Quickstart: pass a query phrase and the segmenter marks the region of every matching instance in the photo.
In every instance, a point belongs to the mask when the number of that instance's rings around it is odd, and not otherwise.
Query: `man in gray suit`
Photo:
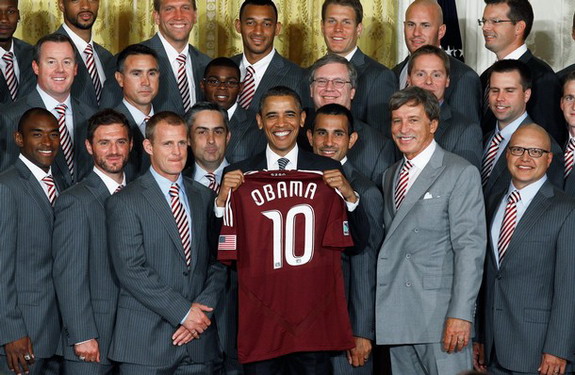
[[[535,374],[564,374],[573,372],[572,364],[575,357],[575,287],[575,254],[573,250],[575,218],[575,201],[550,183],[546,175],[552,158],[550,137],[543,128],[535,124],[527,124],[520,127],[513,135],[506,150],[507,167],[512,177],[509,185],[487,202],[487,214],[490,231],[484,276],[478,308],[479,343],[474,344],[475,367],[494,375]]]
[[[416,50],[425,45],[440,47],[440,42],[446,32],[446,26],[443,22],[443,14],[441,6],[434,0],[415,0],[406,10],[404,25],[404,34],[405,42],[410,54],[413,54]],[[481,94],[481,84],[478,74],[471,68],[453,56],[449,56],[451,82],[445,93],[445,99],[452,109],[465,114],[474,122],[480,121],[482,95]],[[407,84],[409,56],[393,68],[399,80],[399,88],[405,88]]]
[[[74,45],[75,49],[78,72],[72,87],[72,95],[89,106],[98,108],[101,100],[103,85],[107,79],[111,79],[114,71],[113,56],[108,50],[93,41],[92,29],[97,17],[99,8],[99,1],[58,0],[58,7],[63,14],[64,22],[55,32],[70,37]]]
[[[307,130],[307,136],[315,154],[329,157],[341,163],[347,179],[338,170],[344,188],[356,191],[361,197],[358,209],[365,211],[369,228],[367,246],[359,248],[350,249],[342,254],[342,264],[348,307],[355,343],[355,348],[334,354],[331,359],[334,374],[373,374],[372,342],[375,338],[375,287],[376,257],[383,240],[383,198],[376,185],[358,171],[348,159],[347,154],[357,141],[359,135],[354,130],[352,113],[347,108],[338,104],[327,104],[317,110],[312,130]]]
[[[203,79],[200,83],[204,96],[206,100],[218,104],[226,110],[229,119],[228,128],[231,136],[225,150],[225,157],[231,164],[246,159],[263,151],[267,143],[265,135],[259,130],[254,116],[249,114],[248,111],[237,103],[237,98],[243,87],[243,83],[240,82],[240,70],[237,64],[233,60],[223,57],[219,57],[212,60],[206,68]]]
[[[357,72],[353,64],[341,56],[334,54],[328,54],[315,62],[310,68],[310,74],[309,78],[311,97],[316,110],[327,104],[334,103],[339,104],[353,111],[353,104],[358,88]],[[353,165],[380,188],[382,183],[382,176],[385,170],[396,161],[395,149],[392,141],[375,129],[354,116],[354,128],[358,135],[354,147],[349,150],[348,156]]]
[[[502,60],[493,64],[490,69],[488,101],[490,109],[497,119],[496,129],[485,136],[484,141],[484,149],[481,168],[482,183],[485,197],[506,188],[509,184],[511,177],[506,166],[504,152],[511,137],[520,125],[534,122],[526,111],[527,104],[531,97],[531,72],[525,64],[517,60]],[[552,139],[551,151],[555,154],[549,172],[549,178],[554,185],[561,188],[563,183],[563,164],[561,147]]]
[[[304,100],[304,107],[308,107],[309,103],[305,102],[309,97],[305,80],[305,73],[302,68],[280,55],[273,47],[274,38],[280,34],[282,26],[278,19],[277,7],[272,0],[245,0],[240,7],[239,18],[235,20],[235,29],[242,36],[243,53],[232,57],[232,60],[240,67],[243,87],[238,99],[238,104],[249,111],[250,120],[254,119],[259,109],[260,99],[270,88],[281,85],[291,88]]]
[[[359,0],[325,0],[322,6],[322,24],[321,29],[329,53],[338,55],[345,58],[353,64],[357,72],[357,93],[351,109],[355,119],[361,120],[389,137],[389,113],[387,105],[391,96],[398,88],[396,80],[393,74],[387,67],[364,54],[357,46],[357,42],[363,30],[363,8]]]
[[[0,14],[5,14],[0,31],[0,104],[13,102],[29,93],[35,87],[35,77],[31,68],[33,49],[31,45],[19,39],[12,37],[20,20],[20,16],[17,0],[0,0]]]
[[[451,107],[445,98],[446,90],[450,87],[452,82],[450,78],[451,66],[449,57],[441,48],[430,45],[426,45],[419,48],[410,56],[407,70],[408,74],[407,81],[410,86],[416,86],[431,91],[436,97],[440,104],[440,119],[437,131],[435,133],[435,139],[444,150],[454,153],[464,158],[474,165],[479,168],[481,164],[482,151],[482,133],[479,122],[473,120]]]
[[[384,196],[384,220],[386,235],[378,257],[376,297],[376,339],[378,344],[389,345],[393,374],[438,374],[452,375],[471,367],[471,334],[476,299],[481,281],[486,242],[485,212],[478,170],[463,158],[443,150],[433,139],[439,120],[439,105],[434,95],[418,87],[409,87],[394,94],[390,100],[393,139],[405,157],[386,171],[383,182]]]
[[[0,151],[0,170],[4,170],[14,163],[18,157],[18,149],[12,138],[20,117],[26,110],[36,107],[46,108],[57,118],[60,124],[61,139],[60,146],[61,150],[56,157],[53,167],[54,177],[64,182],[64,189],[79,181],[91,171],[92,162],[84,144],[86,137],[87,120],[93,114],[94,109],[81,102],[71,94],[71,89],[77,69],[73,44],[67,36],[56,34],[50,34],[41,38],[34,47],[34,58],[31,66],[38,79],[36,89],[13,104],[2,110],[0,114]]]
[[[51,166],[58,151],[59,141],[58,122],[50,112],[42,108],[32,108],[24,113],[14,134],[15,142],[20,150],[20,156],[10,168],[0,175],[0,242],[2,246],[0,253],[1,268],[0,276],[0,373],[4,374],[25,372],[34,375],[48,374],[52,364],[57,361],[56,356],[61,329],[57,303],[52,277],[52,257],[53,203],[61,186],[53,179]]]
[[[569,139],[564,148],[564,159],[565,163],[564,178],[564,191],[570,195],[575,197],[575,173],[573,173],[575,146],[575,72],[572,72],[566,76],[564,85],[563,86],[563,95],[561,101],[561,108],[563,112],[569,135]]]
[[[108,240],[112,261],[120,286],[115,328],[108,358],[119,363],[121,375],[163,374],[202,374],[211,373],[214,361],[219,354],[216,328],[211,321],[212,312],[217,303],[225,281],[225,267],[215,261],[211,248],[216,240],[209,235],[213,224],[213,192],[193,180],[183,177],[181,173],[186,161],[188,142],[188,130],[184,120],[173,112],[160,112],[153,116],[147,124],[144,148],[151,158],[151,169],[119,193],[111,196],[106,203]]]
[[[109,108],[97,113],[90,118],[86,146],[94,161],[94,169],[84,180],[67,190],[58,197],[55,207],[55,220],[52,244],[54,261],[53,270],[54,283],[63,322],[63,346],[65,362],[64,367],[67,374],[101,375],[114,373],[114,366],[108,359],[108,350],[115,321],[118,293],[117,277],[113,274],[109,258],[106,230],[105,202],[109,196],[121,190],[126,184],[126,177],[123,170],[127,162],[132,144],[131,131],[127,118]]]

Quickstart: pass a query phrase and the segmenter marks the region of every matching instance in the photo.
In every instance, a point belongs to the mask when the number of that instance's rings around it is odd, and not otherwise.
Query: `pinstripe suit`
[[[135,121],[129,110],[123,102],[121,102],[113,109],[125,115],[131,128],[133,139],[133,146],[130,154],[128,163],[125,168],[125,171],[128,181],[131,181],[145,173],[150,168],[150,159],[149,154],[146,153],[143,147],[143,142],[145,138]]]
[[[36,84],[36,77],[31,66],[33,55],[33,46],[23,41],[16,38],[11,38],[14,46],[14,54],[17,61],[20,72],[18,79],[18,89],[17,100],[23,97],[32,91]],[[6,82],[4,75],[0,73],[0,104],[5,103],[12,103],[12,101]]]
[[[213,216],[213,192],[190,179],[184,178],[184,188],[189,202],[192,232],[191,239],[191,271],[186,265],[183,247],[172,212],[152,173],[148,171],[106,202],[107,225],[110,253],[120,285],[116,323],[108,358],[118,362],[146,366],[176,368],[183,358],[188,358],[195,363],[206,363],[214,360],[219,353],[216,328],[213,323],[199,338],[181,347],[173,346],[171,337],[190,308],[193,301],[215,308],[225,281],[225,267],[216,261],[210,250],[209,232]]]
[[[74,180],[70,175],[61,147],[52,166],[53,177],[64,182],[64,189],[83,179],[92,170],[93,162],[91,157],[87,152],[85,145],[87,131],[87,121],[95,110],[71,96],[72,111],[73,115],[74,130],[72,135],[74,147],[74,161],[75,169]],[[13,132],[17,130],[17,126],[20,118],[28,109],[36,107],[46,108],[37,88],[29,94],[12,105],[6,107],[0,114],[0,150],[5,150],[4,155],[0,159],[0,171],[4,170],[14,163],[18,157],[19,151],[13,139]]]
[[[357,70],[358,77],[356,91],[351,110],[354,117],[363,121],[381,132],[389,138],[391,138],[390,127],[390,114],[388,106],[390,97],[398,88],[397,81],[391,70],[366,55],[358,48],[352,57],[350,61]]]
[[[495,351],[499,364],[510,371],[536,373],[543,353],[548,353],[573,362],[575,351],[575,287],[575,253],[572,248],[575,241],[575,201],[553,186],[548,180],[539,190],[518,223],[512,236],[504,259],[498,269],[493,249],[493,244],[489,241],[479,309],[480,323],[480,342],[485,343],[485,352],[488,366],[493,359],[491,354]],[[505,189],[488,201],[488,218],[490,225],[507,190]]]
[[[78,51],[75,45],[74,46],[77,66],[78,64],[77,74],[74,78],[74,80],[71,91],[73,97],[90,106],[97,108],[98,104],[96,98],[96,92],[90,75],[80,53],[84,51]],[[102,65],[106,80],[110,80],[114,81],[115,61],[113,56],[110,52],[100,45],[94,42],[93,44],[94,50],[98,57]],[[54,33],[69,36],[66,30],[61,25]]]
[[[438,144],[447,151],[452,152],[464,158],[477,167],[481,168],[482,152],[482,132],[479,123],[471,121],[467,117],[456,111],[452,110],[447,102],[441,103],[441,109],[439,125],[434,137]]]
[[[53,271],[54,283],[63,320],[63,342],[66,371],[71,374],[81,372],[85,374],[104,374],[111,370],[111,364],[107,356],[114,326],[118,293],[117,279],[112,270],[109,258],[106,230],[105,202],[110,194],[103,181],[95,172],[91,172],[84,180],[67,190],[58,197],[55,207],[55,218],[53,240],[54,267]],[[73,349],[74,344],[96,338],[98,342],[101,360],[100,364],[85,363],[79,360]]]
[[[375,301],[376,267],[377,252],[381,246],[384,234],[383,225],[383,198],[376,185],[364,176],[349,161],[342,165],[351,187],[361,196],[358,208],[364,210],[368,218],[369,234],[368,244],[364,249],[356,249],[356,254],[342,253],[343,274],[351,324],[354,336],[365,338],[373,341],[375,337]],[[338,375],[345,374],[372,374],[373,368],[373,362],[371,358],[364,366],[355,368],[348,364],[345,352],[341,352],[340,354],[331,358],[334,374]]]
[[[38,363],[31,368],[32,374],[45,374],[42,361],[51,358],[57,351],[61,330],[60,318],[52,278],[52,249],[51,242],[54,216],[49,200],[37,179],[23,162],[18,159],[14,165],[0,175],[0,263],[2,267],[0,275],[0,370],[8,374],[8,370],[3,345],[26,336],[30,337]]]
[[[265,150],[267,142],[264,132],[259,130],[255,118],[255,114],[249,112],[238,105],[234,113],[229,122],[229,129],[231,133],[231,138],[226,148],[225,155],[226,159],[231,163],[237,162],[248,158]]]

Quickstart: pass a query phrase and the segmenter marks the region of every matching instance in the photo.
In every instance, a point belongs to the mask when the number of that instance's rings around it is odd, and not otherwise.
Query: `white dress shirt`
[[[105,173],[95,166],[94,166],[93,170],[101,179],[105,185],[107,189],[111,195],[114,194],[117,189],[120,185],[126,186],[126,179],[125,174],[123,174],[122,183],[118,184],[115,180],[105,174]]]
[[[34,177],[39,183],[47,197],[49,200],[49,195],[47,185],[41,180],[49,175],[52,175],[51,166],[47,172],[46,172],[31,161],[24,156],[25,155],[20,154],[19,159],[26,165],[33,175]],[[57,185],[55,183],[56,190],[58,194]]]
[[[145,136],[145,130],[146,126],[145,117],[152,117],[154,114],[153,104],[151,107],[149,114],[145,114],[137,108],[131,104],[124,98],[123,103],[126,107],[130,113],[141,132]]]
[[[162,36],[161,31],[157,33],[167,55],[169,61],[172,68],[173,73],[177,83],[178,79],[179,62],[177,61],[177,57],[182,53],[186,55],[186,74],[190,91],[190,100],[192,106],[196,103],[195,83],[193,70],[192,65],[192,60],[189,51],[189,47],[187,44],[183,51],[178,51]]]
[[[88,44],[91,44],[92,46],[94,59],[99,78],[102,86],[103,87],[106,77],[104,69],[100,59],[97,53],[94,43],[93,38],[88,43],[83,39],[76,34],[63,22],[62,27],[66,31],[73,42],[81,57],[85,65],[87,66],[86,61],[87,57],[84,51]]]
[[[70,94],[62,103],[56,100],[43,90],[37,84],[37,90],[40,95],[46,109],[50,111],[57,119],[60,117],[59,113],[54,108],[60,104],[65,104],[67,107],[65,115],[66,117],[66,126],[70,135],[71,140],[74,145],[74,125],[72,107]]]
[[[432,139],[432,142],[422,151],[410,161],[413,165],[409,172],[409,178],[408,183],[406,187],[406,194],[414,183],[422,171],[429,162],[432,156],[436,149],[437,145],[436,141]],[[408,159],[404,157],[404,162]]]
[[[241,81],[243,82],[247,73],[247,67],[251,65],[255,69],[254,80],[255,87],[254,92],[256,91],[264,75],[276,52],[274,48],[272,51],[267,55],[254,64],[250,64],[245,55],[246,54],[242,55],[242,59],[240,65]]]
[[[518,48],[503,58],[504,59],[518,60],[528,49],[525,43]]]
[[[195,165],[193,178],[196,181],[209,188],[210,182],[206,176],[209,172],[204,169],[196,162]],[[214,173],[217,183],[220,184],[223,176],[223,172],[224,168],[228,166],[229,162],[224,158],[220,165],[216,169],[213,173]]]
[[[12,41],[11,45],[10,50],[6,51],[4,48],[0,47],[0,69],[3,76],[6,77],[6,63],[3,58],[4,54],[8,52],[12,52],[13,54],[13,67],[14,73],[19,84],[20,84],[21,81],[20,76],[20,71],[16,55],[14,49],[14,41]]]

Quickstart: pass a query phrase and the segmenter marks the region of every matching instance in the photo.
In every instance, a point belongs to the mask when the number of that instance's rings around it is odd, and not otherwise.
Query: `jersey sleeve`
[[[237,210],[235,208],[235,202],[231,190],[226,200],[223,222],[218,240],[218,259],[224,263],[230,263],[233,261],[237,260],[237,221],[234,216],[234,214]]]
[[[324,247],[344,248],[353,246],[354,245],[350,231],[349,226],[345,203],[338,195],[334,194],[329,212],[328,221],[322,243]]]

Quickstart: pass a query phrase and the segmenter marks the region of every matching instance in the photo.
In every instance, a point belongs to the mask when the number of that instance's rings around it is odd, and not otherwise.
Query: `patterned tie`
[[[140,125],[139,128],[140,129],[142,134],[145,136],[145,132],[147,124],[150,118],[150,116],[145,116],[144,119]]]
[[[405,197],[409,180],[409,171],[413,166],[412,161],[406,160],[402,167],[397,184],[395,189],[394,196],[396,212],[399,209]]]
[[[176,60],[179,64],[178,71],[178,86],[182,99],[185,113],[191,108],[191,102],[189,85],[186,70],[186,61],[187,57],[186,54],[179,54]]]
[[[72,179],[74,175],[74,150],[71,136],[67,128],[66,123],[66,113],[67,105],[62,103],[56,106],[55,109],[59,116],[58,121],[60,137],[60,145],[65,157],[66,163],[70,172]]]
[[[13,58],[14,56],[12,52],[8,52],[3,55],[2,59],[6,62],[6,75],[5,79],[13,102],[16,100],[18,92],[18,81],[14,69],[14,65]]]
[[[279,169],[281,170],[285,170],[286,167],[289,162],[289,159],[285,158],[281,158],[279,159],[278,160]]]
[[[509,244],[517,223],[517,208],[516,203],[521,199],[520,194],[516,189],[509,195],[507,204],[505,210],[501,228],[497,245],[498,246],[499,262],[500,265],[506,253]]]
[[[238,101],[241,107],[248,109],[254,96],[255,92],[255,70],[251,65],[246,68],[247,73],[245,78],[243,82],[243,89],[239,97]]]
[[[488,149],[485,155],[482,163],[481,174],[482,186],[485,186],[493,169],[495,162],[495,158],[498,152],[501,143],[504,139],[500,132],[497,132],[491,141]]]
[[[564,178],[567,179],[567,178],[570,174],[573,168],[574,162],[575,140],[575,138],[570,138],[570,139],[566,148],[564,156],[565,164]]]
[[[173,183],[170,188],[169,193],[171,200],[171,207],[177,226],[182,243],[183,248],[187,266],[190,267],[191,259],[191,242],[190,229],[186,212],[184,206],[180,200],[179,195],[179,191],[180,187],[177,183]]]
[[[113,194],[115,194],[121,191],[125,186],[124,184],[120,184],[115,190]]]
[[[93,83],[96,94],[98,105],[100,104],[101,95],[102,91],[102,86],[100,78],[97,69],[94,57],[94,53],[92,45],[88,44],[83,52],[86,56],[86,67]]]
[[[218,193],[219,189],[219,185],[216,179],[216,177],[214,173],[209,172],[204,176],[208,179],[209,183],[208,188],[212,190],[217,193]]]
[[[54,180],[52,175],[46,175],[41,181],[46,185],[48,193],[47,195],[50,203],[53,207],[55,202],[57,194],[55,185]]]

